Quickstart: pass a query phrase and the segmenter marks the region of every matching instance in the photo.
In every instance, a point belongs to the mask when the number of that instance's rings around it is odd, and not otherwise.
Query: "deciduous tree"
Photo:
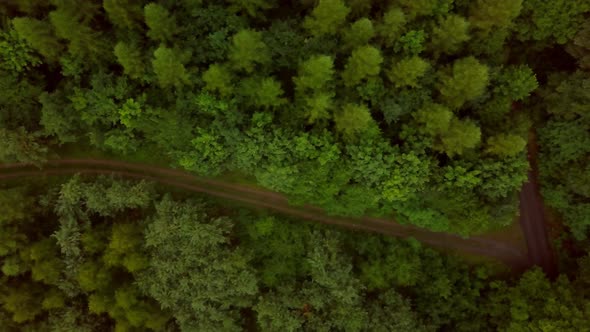
[[[353,50],[352,54],[348,59],[343,72],[342,73],[342,77],[346,86],[353,86],[361,82],[362,80],[379,74],[383,60],[380,50],[372,46],[362,46]]]
[[[335,121],[337,130],[348,136],[352,136],[366,130],[373,121],[369,110],[365,105],[345,104],[341,110],[334,115],[334,121]]]
[[[184,65],[187,60],[188,54],[176,49],[168,48],[164,46],[161,46],[154,51],[154,57],[152,60],[152,65],[155,73],[158,79],[158,84],[163,88],[175,87],[179,88],[190,83],[189,74]]]
[[[256,64],[265,65],[270,61],[270,56],[268,48],[263,42],[261,33],[253,30],[249,30],[241,30],[232,37],[232,44],[229,55],[229,59],[233,67],[238,70],[242,70],[248,73],[253,72]]]
[[[145,22],[149,29],[147,36],[156,41],[163,42],[169,41],[177,32],[176,20],[165,7],[155,3],[150,3],[144,7]]]
[[[453,63],[451,75],[447,74],[442,74],[439,91],[442,99],[447,105],[453,108],[460,108],[465,102],[474,100],[482,95],[488,85],[489,81],[488,67],[473,57],[469,57],[457,60]]]
[[[350,8],[346,6],[342,0],[319,0],[318,4],[312,11],[310,15],[306,17],[303,26],[310,31],[311,34],[315,36],[328,35],[333,35],[337,33],[340,28],[345,22],[346,18],[350,12]]]

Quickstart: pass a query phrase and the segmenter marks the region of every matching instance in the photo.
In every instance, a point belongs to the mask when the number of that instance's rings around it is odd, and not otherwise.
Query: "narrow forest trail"
[[[531,266],[538,266],[542,268],[547,275],[553,278],[558,275],[558,268],[555,254],[549,240],[544,206],[539,186],[537,182],[538,177],[537,156],[538,149],[535,132],[531,132],[528,144],[528,153],[531,170],[528,174],[528,181],[524,184],[520,194],[520,224],[527,243],[529,261]]]
[[[158,182],[162,184],[195,192],[203,193],[257,207],[270,209],[280,213],[308,220],[360,230],[383,234],[388,236],[404,238],[412,237],[425,244],[440,248],[453,250],[479,256],[483,256],[498,260],[508,265],[516,271],[522,271],[531,265],[531,261],[524,250],[514,244],[479,236],[463,238],[454,234],[435,232],[409,225],[403,225],[391,220],[367,217],[361,218],[348,218],[329,216],[324,213],[322,209],[311,206],[294,207],[289,204],[287,198],[282,194],[244,185],[203,178],[191,174],[185,171],[134,163],[120,161],[99,159],[66,159],[47,161],[41,170],[30,164],[18,163],[0,165],[0,180],[37,176],[54,176],[76,174],[111,174],[129,178],[144,179]]]

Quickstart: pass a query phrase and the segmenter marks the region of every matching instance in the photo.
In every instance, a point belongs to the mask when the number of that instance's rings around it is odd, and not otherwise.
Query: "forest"
[[[590,9],[590,0],[5,0],[0,2],[0,208],[0,331],[542,331],[547,332],[590,331]],[[530,178],[539,183],[561,274],[555,278],[534,267],[520,275],[489,262],[469,262],[459,254],[438,251],[412,239],[398,239],[313,224],[284,215],[176,190],[151,181],[84,175],[46,179],[5,180],[2,164],[27,163],[43,168],[47,161],[80,156],[134,161],[189,171],[199,177],[231,180],[285,195],[293,206],[314,206],[333,216],[387,218],[405,226],[469,237],[502,230],[518,222],[520,189]]]

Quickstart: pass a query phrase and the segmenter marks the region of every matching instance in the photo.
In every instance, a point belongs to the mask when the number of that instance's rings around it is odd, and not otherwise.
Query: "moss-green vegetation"
[[[518,282],[503,282],[492,275],[493,267],[480,264],[468,265],[459,259],[423,247],[414,240],[404,241],[338,230],[316,224],[297,222],[278,216],[215,204],[201,197],[160,194],[151,183],[123,181],[105,177],[87,178],[77,176],[56,185],[33,185],[6,187],[0,191],[0,203],[4,211],[0,220],[0,324],[6,331],[150,331],[238,331],[242,330],[263,331],[336,330],[347,331],[494,331],[508,328],[535,329],[541,326],[553,326],[563,331],[578,331],[588,327],[583,310],[590,300],[585,293],[590,285],[584,277],[569,281],[563,276],[553,285],[537,270],[528,271]],[[582,269],[588,268],[588,259],[582,259]]]
[[[498,230],[512,224],[518,211],[518,194],[530,168],[526,147],[531,130],[537,131],[539,177],[545,201],[563,220],[572,258],[564,275],[551,284],[535,269],[518,280],[494,281],[485,270],[410,243],[350,234],[231,208],[222,209],[212,202],[169,198],[144,183],[72,180],[60,186],[9,188],[0,192],[0,327],[17,331],[131,331],[182,329],[188,331],[276,330],[339,331],[588,331],[588,261],[585,257],[590,223],[590,30],[590,0],[224,0],[0,0],[0,162],[29,162],[39,165],[58,156],[115,158],[182,168],[201,176],[221,177],[283,193],[293,202],[317,205],[331,214],[345,216],[377,215],[393,217],[403,223],[465,236]]]

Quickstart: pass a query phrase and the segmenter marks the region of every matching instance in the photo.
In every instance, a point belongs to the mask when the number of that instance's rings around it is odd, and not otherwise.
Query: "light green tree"
[[[381,21],[377,26],[376,30],[378,35],[381,39],[384,46],[388,47],[392,47],[400,36],[403,34],[405,26],[407,22],[406,16],[403,11],[399,8],[394,7],[385,12]]]
[[[141,27],[140,24],[143,18],[143,11],[141,6],[137,0],[103,0],[103,7],[109,18],[112,23],[119,28],[124,29],[136,29]]]
[[[564,44],[571,40],[582,25],[587,20],[587,16],[590,11],[590,2],[586,1],[579,1],[557,0],[550,1],[534,0],[527,0],[523,2],[523,7],[520,16],[517,17],[515,27],[519,39],[524,41],[531,40],[537,41],[546,40],[550,42],[554,41],[560,44]]]
[[[339,112],[334,115],[334,119],[337,130],[347,136],[353,136],[367,129],[373,121],[369,110],[365,105],[349,104],[345,104]]]
[[[147,258],[142,254],[143,236],[143,229],[140,224],[126,223],[118,223],[113,225],[109,243],[103,255],[103,261],[107,267],[114,267],[118,266],[123,267],[130,272],[136,272],[141,270],[146,267],[148,263]]]
[[[168,48],[164,46],[161,46],[155,50],[152,62],[153,69],[157,77],[159,85],[163,88],[173,87],[180,87],[190,83],[189,75],[184,66],[184,62],[187,60],[187,56],[180,51],[175,49]]]
[[[217,92],[222,96],[228,96],[233,92],[234,88],[234,83],[233,83],[235,79],[229,69],[225,65],[219,64],[212,64],[203,74],[202,78],[206,85],[205,88],[209,91],[213,91]]]
[[[527,66],[514,66],[505,68],[502,70],[498,78],[494,91],[495,92],[513,101],[518,101],[523,100],[529,96],[539,85],[534,72]]]
[[[506,28],[511,24],[512,20],[516,18],[522,10],[523,0],[478,0],[471,3],[469,20],[473,27],[489,32],[493,28]]]
[[[145,65],[142,54],[140,49],[134,45],[130,44],[121,41],[116,44],[114,49],[114,53],[119,63],[123,67],[125,74],[134,79],[142,79],[145,71]]]
[[[372,46],[367,45],[354,49],[352,54],[348,59],[343,72],[342,73],[342,77],[346,86],[353,86],[361,82],[362,80],[379,74],[383,60],[380,50]]]
[[[431,103],[424,106],[414,114],[414,118],[423,126],[419,128],[420,132],[433,136],[441,135],[447,131],[453,118],[453,113],[448,108],[443,105]]]
[[[497,155],[503,157],[508,157],[516,155],[523,151],[525,148],[527,143],[525,139],[517,135],[511,134],[499,134],[489,138],[487,141],[487,145],[486,152],[492,154]]]
[[[441,134],[440,139],[440,144],[434,147],[444,152],[449,156],[452,157],[456,155],[460,155],[467,149],[475,148],[480,142],[481,138],[481,132],[479,127],[471,120],[461,120],[454,117],[451,121],[447,131]]]
[[[435,52],[438,52],[448,54],[453,54],[458,51],[461,45],[462,44],[470,39],[469,30],[469,22],[464,18],[457,15],[451,14],[440,20],[437,26],[434,27],[431,33],[431,46]]]
[[[230,48],[229,59],[231,64],[235,69],[244,71],[250,73],[254,71],[256,64],[267,64],[270,60],[270,54],[268,48],[263,41],[261,33],[253,30],[245,29],[235,34],[232,38],[232,44]]]
[[[42,304],[41,306],[42,299],[43,287],[39,284],[28,282],[24,282],[14,287],[8,287],[1,301],[3,309],[12,314],[12,318],[14,322],[20,323],[33,320],[37,316],[42,313]]]
[[[442,99],[447,105],[453,108],[460,108],[465,102],[474,100],[483,94],[489,82],[488,66],[482,64],[473,57],[468,57],[457,60],[453,63],[451,75],[443,74],[441,78],[440,87],[439,91]]]
[[[0,68],[9,72],[18,74],[35,66],[41,64],[40,58],[36,55],[34,50],[28,42],[23,38],[19,36],[17,31],[13,29],[0,32]]]
[[[246,102],[255,106],[266,108],[266,109],[279,106],[287,101],[281,97],[283,93],[280,82],[279,82],[272,77],[256,77],[243,80],[240,86],[240,94],[246,98]]]
[[[330,111],[333,107],[333,94],[322,92],[318,92],[304,99],[305,104],[304,107],[307,117],[308,123],[315,123],[323,119],[329,119],[331,116]]]
[[[422,30],[410,30],[399,38],[396,43],[394,47],[394,52],[400,52],[407,56],[415,56],[421,53],[425,49],[426,33]]]
[[[372,21],[367,18],[362,18],[352,23],[345,31],[342,38],[343,42],[345,48],[350,49],[367,44],[374,36],[375,32]]]
[[[53,27],[48,22],[26,17],[19,17],[12,20],[15,29],[20,37],[25,39],[31,46],[34,49],[46,59],[46,61],[50,63],[57,62],[63,49],[63,45],[59,41],[57,37],[53,33]]]
[[[318,5],[313,10],[310,15],[305,18],[303,26],[310,31],[311,34],[315,36],[326,35],[333,35],[337,33],[342,25],[345,23],[347,15],[349,14],[350,10],[342,0],[319,0]]]
[[[395,63],[387,73],[388,77],[395,87],[409,87],[414,88],[419,86],[419,79],[422,78],[431,67],[429,62],[417,56],[405,58]]]
[[[147,32],[148,37],[154,40],[163,42],[171,39],[173,35],[177,32],[177,28],[175,19],[168,11],[165,7],[155,3],[150,3],[144,7],[145,22],[149,29],[148,34]]]
[[[75,6],[65,3],[60,3],[57,9],[49,13],[49,19],[55,30],[57,36],[68,41],[68,50],[76,59],[84,59],[85,62],[90,61],[95,62],[102,59],[107,58],[112,54],[109,50],[108,43],[103,34],[91,28],[91,21],[96,13],[95,8],[86,2],[81,2]]]
[[[293,78],[297,90],[301,93],[305,93],[314,91],[324,89],[329,82],[333,80],[334,72],[334,65],[332,57],[325,55],[316,55],[311,57],[307,60],[300,64],[298,74],[298,76]]]

